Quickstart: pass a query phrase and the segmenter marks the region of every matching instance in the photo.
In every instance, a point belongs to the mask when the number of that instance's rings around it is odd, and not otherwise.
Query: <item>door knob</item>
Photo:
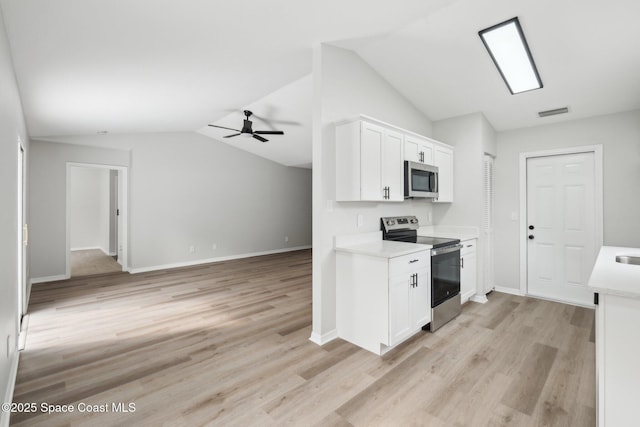
[[[532,239],[533,241],[534,237],[533,235],[529,235],[528,237],[531,241]]]
[[[528,228],[531,230],[534,230],[534,226],[532,225],[531,224]]]

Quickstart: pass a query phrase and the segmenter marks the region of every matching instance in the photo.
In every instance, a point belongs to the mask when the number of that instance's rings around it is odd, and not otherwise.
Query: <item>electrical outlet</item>
[[[189,246],[189,252],[191,253],[195,253],[196,249],[197,248],[193,245]]]
[[[364,218],[363,214],[358,214],[357,217],[357,227],[362,227],[364,223]]]
[[[289,241],[289,237],[287,236],[285,236],[284,239],[285,242],[288,242]]]
[[[6,358],[8,358],[10,357],[12,348],[11,343],[11,335],[9,335],[7,336],[6,345]]]
[[[216,251],[215,250],[217,249],[217,245],[218,244],[214,243],[212,245],[212,250]]]

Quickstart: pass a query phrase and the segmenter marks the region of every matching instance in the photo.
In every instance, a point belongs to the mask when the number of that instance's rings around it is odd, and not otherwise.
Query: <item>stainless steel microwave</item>
[[[410,161],[404,161],[404,198],[438,198],[438,167]]]

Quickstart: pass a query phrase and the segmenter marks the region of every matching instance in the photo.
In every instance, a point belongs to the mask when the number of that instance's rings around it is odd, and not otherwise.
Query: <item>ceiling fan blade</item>
[[[231,130],[237,132],[242,132],[239,130],[235,129],[222,126],[215,125],[209,124],[208,124],[208,126],[213,127],[224,129]]]
[[[262,142],[267,142],[268,140],[258,135],[254,134],[253,133],[253,138],[254,138]]]
[[[235,133],[237,134],[233,134],[224,136],[224,138],[228,138],[238,136],[242,134],[240,133]]]
[[[253,117],[263,122],[269,126],[269,127],[273,127],[273,124],[290,125],[295,126],[299,126],[303,125],[299,122],[295,121],[284,120],[274,119],[269,119],[259,116],[254,113],[252,113],[252,117]]]
[[[280,135],[284,135],[284,132],[282,131],[272,130],[274,131],[255,131],[252,133],[257,134],[265,134]]]

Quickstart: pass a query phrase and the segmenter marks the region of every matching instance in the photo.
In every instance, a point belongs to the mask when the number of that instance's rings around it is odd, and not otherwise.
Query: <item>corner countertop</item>
[[[458,239],[462,241],[472,239],[477,239],[479,236],[479,230],[477,227],[467,226],[423,226],[418,229],[417,234],[420,236],[436,237]]]
[[[357,254],[385,258],[393,258],[418,252],[424,250],[429,250],[433,246],[429,245],[383,240],[381,231],[365,233],[337,236],[335,236],[334,246],[336,252],[340,252]]]
[[[588,286],[599,293],[640,299],[640,265],[621,264],[615,261],[616,255],[625,255],[640,256],[640,248],[615,247],[603,246],[600,251],[589,280]]]
[[[393,258],[418,252],[431,249],[431,245],[418,244],[414,243],[400,242],[384,240],[375,241],[346,246],[336,246],[335,249],[338,252],[343,252],[385,258]]]

